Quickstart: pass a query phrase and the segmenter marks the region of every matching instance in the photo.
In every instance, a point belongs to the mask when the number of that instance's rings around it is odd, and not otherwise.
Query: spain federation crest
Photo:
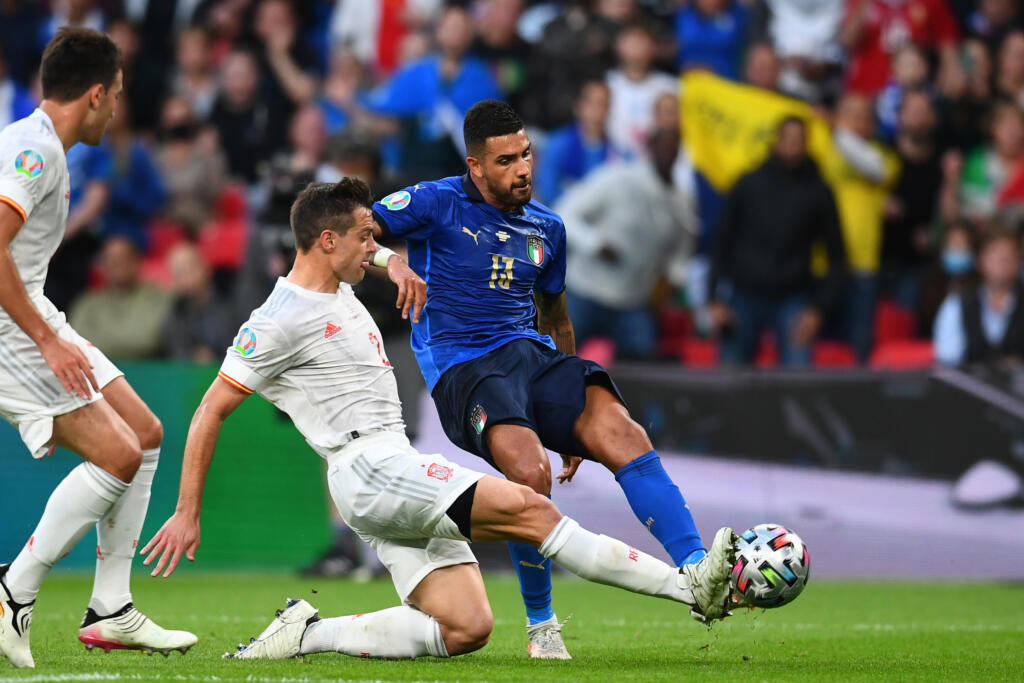
[[[539,266],[543,263],[545,256],[543,238],[539,235],[529,235],[527,238],[527,254],[530,260],[534,265]]]

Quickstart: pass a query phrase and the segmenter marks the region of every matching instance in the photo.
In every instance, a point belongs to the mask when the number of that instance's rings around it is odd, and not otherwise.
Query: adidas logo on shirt
[[[324,338],[326,339],[330,338],[341,331],[342,328],[331,323],[328,323],[325,331]]]

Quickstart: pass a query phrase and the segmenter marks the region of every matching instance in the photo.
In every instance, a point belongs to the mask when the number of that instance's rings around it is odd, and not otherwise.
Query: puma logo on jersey
[[[463,226],[462,228],[462,232],[467,234],[473,237],[475,243],[478,247],[478,237],[481,231],[480,229],[475,233],[469,230],[467,227]]]
[[[331,323],[327,323],[327,324],[324,336],[325,340],[330,338],[341,331],[343,329],[339,326],[335,325]]]
[[[539,562],[541,563],[535,564],[531,563],[525,560],[520,560],[519,564],[526,567],[537,569],[542,571],[545,569],[544,564],[547,560],[546,559]]]

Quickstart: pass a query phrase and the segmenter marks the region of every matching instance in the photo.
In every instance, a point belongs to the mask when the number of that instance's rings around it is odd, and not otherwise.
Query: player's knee
[[[131,482],[134,478],[142,462],[142,453],[137,440],[119,439],[117,443],[111,446],[111,463],[103,468],[122,481]]]
[[[521,495],[515,499],[515,503],[518,507],[515,516],[520,535],[523,539],[539,546],[562,517],[561,513],[549,498],[520,486],[519,492]]]
[[[103,468],[124,482],[132,481],[140,467],[143,459],[141,446],[135,433],[129,430],[118,431],[116,438],[112,438],[106,446],[108,466]]]
[[[545,496],[550,495],[551,485],[551,475],[550,464],[546,459],[542,461],[536,461],[531,460],[518,461],[506,468],[505,475],[510,481],[527,487],[533,491]]]
[[[144,425],[136,432],[139,439],[141,450],[150,450],[159,448],[162,442],[164,433],[163,427],[161,421],[154,415],[150,413]]]
[[[447,651],[450,656],[465,654],[481,649],[488,643],[490,635],[493,629],[493,616],[488,605],[484,610],[470,610],[459,619],[459,623],[447,627],[444,631],[444,638]]]

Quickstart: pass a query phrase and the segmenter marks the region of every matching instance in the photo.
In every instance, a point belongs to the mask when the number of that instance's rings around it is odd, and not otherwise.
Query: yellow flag
[[[849,264],[856,271],[872,271],[877,269],[881,246],[882,210],[890,188],[898,174],[898,162],[893,154],[883,147],[877,146],[886,159],[886,180],[876,185],[858,177],[849,167],[834,146],[830,126],[806,103],[773,92],[723,79],[707,72],[689,72],[681,78],[680,103],[684,143],[695,167],[717,191],[724,193],[745,173],[760,165],[769,154],[778,124],[784,118],[794,116],[803,119],[807,125],[809,155],[816,163],[825,181],[833,189],[842,226]],[[823,271],[822,262],[817,261],[815,271]],[[766,207],[770,207],[771,198],[765,198]]]

